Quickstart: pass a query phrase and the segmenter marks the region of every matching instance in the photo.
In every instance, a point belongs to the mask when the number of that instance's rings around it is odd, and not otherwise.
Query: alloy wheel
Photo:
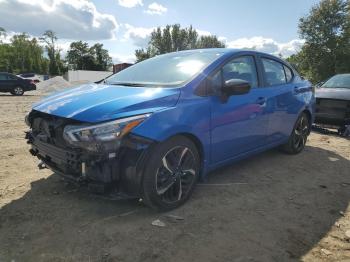
[[[308,120],[303,114],[299,120],[294,130],[293,143],[295,149],[300,150],[304,147],[306,142],[309,131],[309,125]]]
[[[196,176],[195,157],[193,153],[188,147],[182,146],[176,146],[170,150],[163,156],[161,164],[157,171],[156,178],[156,191],[158,195],[164,202],[169,203],[173,203],[179,201],[187,196],[192,186],[195,182]]]
[[[14,94],[17,95],[22,95],[23,93],[23,89],[20,87],[15,87],[14,90]]]

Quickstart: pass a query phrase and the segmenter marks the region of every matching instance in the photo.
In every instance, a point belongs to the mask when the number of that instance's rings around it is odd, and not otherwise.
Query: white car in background
[[[24,79],[28,79],[34,81],[34,83],[38,83],[42,81],[44,81],[43,76],[35,74],[36,73],[24,73],[22,74],[18,74],[17,76]]]

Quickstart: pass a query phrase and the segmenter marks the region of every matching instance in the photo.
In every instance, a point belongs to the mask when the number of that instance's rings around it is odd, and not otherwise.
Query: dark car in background
[[[316,102],[315,123],[322,125],[326,127],[331,127],[338,128],[338,131],[341,133],[346,130],[346,126],[350,124],[350,74],[339,74],[332,77],[317,88],[316,93]]]
[[[24,94],[24,92],[34,90],[36,90],[36,86],[33,80],[25,79],[23,79],[12,74],[4,72],[0,72],[0,92],[9,92],[13,95],[19,96]]]

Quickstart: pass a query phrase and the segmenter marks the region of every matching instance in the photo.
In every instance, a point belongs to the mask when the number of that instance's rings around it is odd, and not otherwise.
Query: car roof
[[[13,75],[14,75],[14,74],[6,72],[0,72],[0,74]]]
[[[202,52],[209,53],[219,53],[226,56],[232,55],[243,52],[247,54],[256,54],[267,57],[277,60],[282,61],[285,63],[287,62],[282,58],[282,59],[278,57],[267,53],[261,52],[255,50],[249,49],[243,49],[223,48],[206,48],[204,49],[196,49],[186,50],[174,52],[171,53],[186,53],[193,54]]]
[[[346,76],[350,76],[350,73],[343,73],[334,75],[335,76],[342,75]]]

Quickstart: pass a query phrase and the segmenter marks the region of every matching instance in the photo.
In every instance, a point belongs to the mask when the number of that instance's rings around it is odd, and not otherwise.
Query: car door
[[[16,87],[21,85],[20,83],[20,79],[18,77],[11,74],[8,74],[7,77],[8,81],[7,79],[8,86],[11,90]]]
[[[211,76],[209,88],[215,93],[211,98],[211,163],[215,164],[235,157],[246,152],[259,148],[265,144],[266,132],[268,125],[268,119],[265,114],[265,107],[266,105],[263,91],[259,86],[258,75],[255,57],[251,55],[244,55],[233,59],[227,63]],[[251,89],[248,94],[230,96],[226,102],[221,99],[221,90],[223,83],[230,79],[240,79],[248,81],[251,85]]]
[[[6,92],[8,88],[7,78],[7,74],[1,73],[0,74],[0,91],[2,92]]]
[[[269,119],[269,125],[267,130],[268,140],[269,143],[275,143],[288,138],[300,111],[304,104],[303,104],[302,99],[297,99],[301,94],[299,85],[296,80],[297,76],[294,76],[293,70],[283,63],[272,58],[266,57],[261,57],[261,62],[264,80],[264,86],[266,98],[266,108]]]

